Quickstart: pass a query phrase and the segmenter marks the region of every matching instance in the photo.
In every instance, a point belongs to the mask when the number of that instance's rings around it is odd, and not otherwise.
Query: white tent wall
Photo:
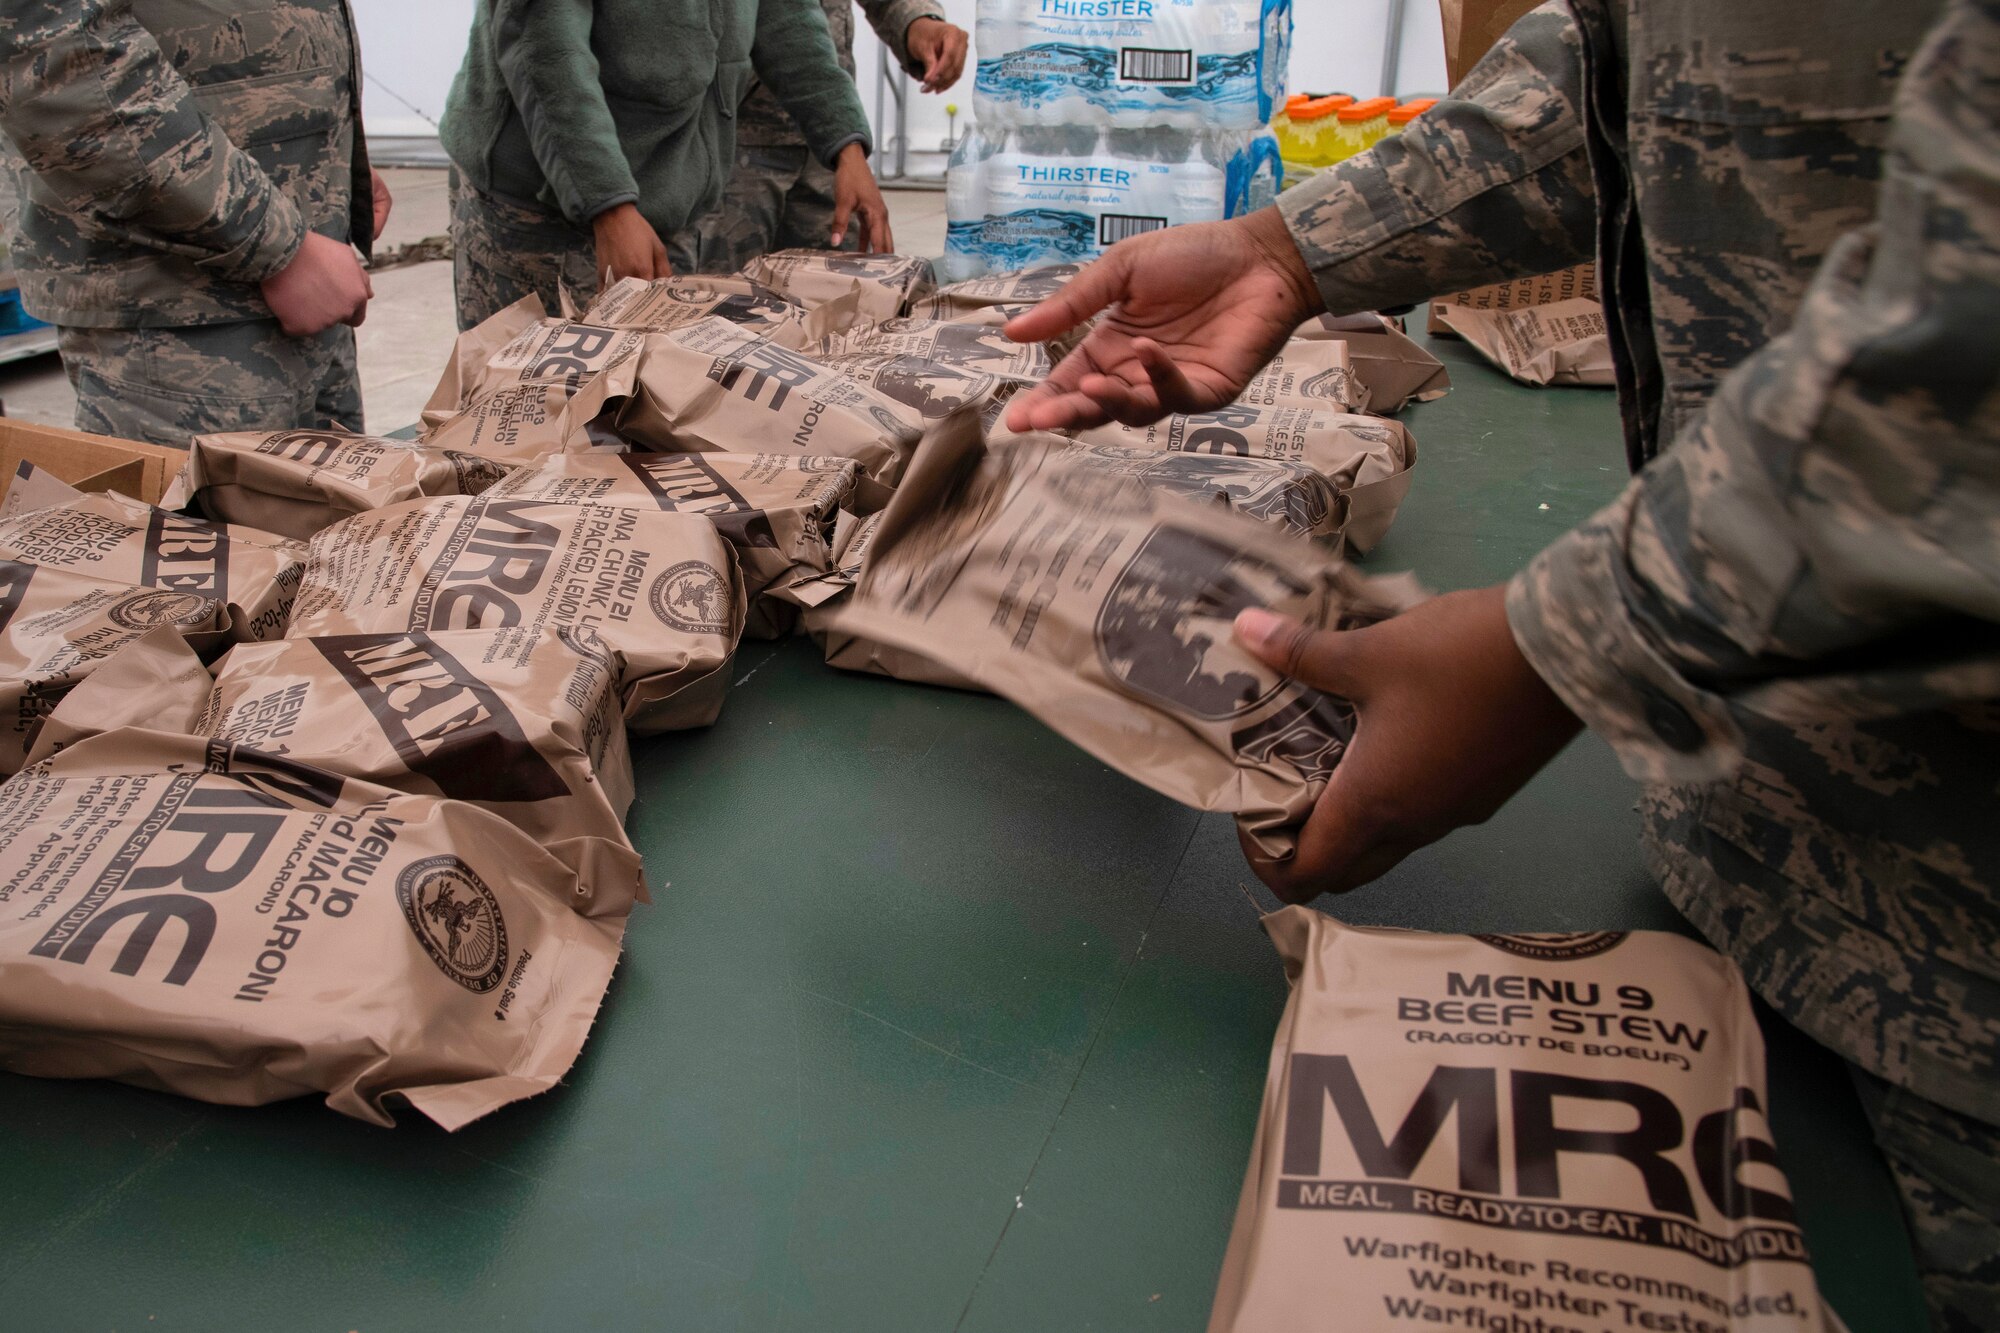
[[[364,109],[371,138],[392,139],[431,137],[462,55],[475,0],[352,0],[361,40],[365,75]],[[1441,20],[1436,0],[1405,0],[1396,88],[1380,88],[1386,28],[1392,0],[1294,0],[1295,30],[1290,83],[1294,90],[1345,91],[1357,94],[1439,92],[1446,86]],[[942,97],[918,95],[913,81],[906,126],[911,174],[936,176],[945,161],[938,149],[947,133],[946,103],[958,104],[960,129],[971,119],[971,65],[957,87]],[[857,70],[863,104],[872,120],[876,113],[876,82],[881,50],[858,19]],[[977,0],[940,0],[947,16],[971,32]],[[876,125],[878,141],[886,139],[885,127]]]
[[[422,138],[434,136],[447,94],[463,56],[476,0],[351,0],[359,34],[364,75],[363,113],[370,138]]]

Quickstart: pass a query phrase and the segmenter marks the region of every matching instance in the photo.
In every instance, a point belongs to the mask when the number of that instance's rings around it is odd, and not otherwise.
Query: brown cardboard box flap
[[[1440,0],[1448,77],[1454,88],[1502,34],[1524,15],[1538,6],[1541,0]]]
[[[185,451],[139,442],[0,418],[0,499],[4,497],[22,462],[29,462],[83,492],[115,491],[151,503],[158,503],[185,461]]]

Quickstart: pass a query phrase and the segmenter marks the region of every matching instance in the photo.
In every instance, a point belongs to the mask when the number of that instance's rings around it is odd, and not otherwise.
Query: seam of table
[[[1120,966],[1118,981],[1096,1024],[1055,1116],[1051,1120],[1016,1196],[1015,1205],[1001,1225],[989,1254],[975,1277],[953,1329],[961,1329],[969,1317],[983,1283],[1003,1245],[1015,1218],[1025,1208],[1027,1193],[1070,1104],[1131,977],[1140,962],[1153,925],[1170,894],[1201,825],[1198,821],[1192,826],[1171,871],[1165,877],[1159,894],[1153,903],[1130,958]]]

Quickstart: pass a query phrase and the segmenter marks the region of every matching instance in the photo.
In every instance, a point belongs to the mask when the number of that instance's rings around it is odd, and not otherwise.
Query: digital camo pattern
[[[799,128],[771,90],[759,80],[739,108],[736,161],[720,201],[676,238],[679,247],[693,254],[691,271],[732,274],[763,253],[790,248],[829,248],[835,197],[833,171],[814,159]],[[917,18],[942,18],[941,11],[927,0],[859,0],[869,23],[905,68],[911,63],[903,35]],[[824,6],[832,39],[842,68],[853,76],[854,17],[852,0],[825,0]],[[843,240],[842,249],[858,249],[860,234],[856,228]]]
[[[58,328],[58,348],[77,400],[76,427],[81,430],[186,450],[195,436],[231,432],[305,429],[363,431],[363,408],[353,329],[341,324],[310,338],[287,337],[272,318],[182,327]]]
[[[801,144],[788,146],[739,145],[733,170],[719,202],[676,237],[680,249],[693,253],[693,271],[710,274],[737,273],[759,255],[790,248],[829,249],[835,202],[834,173],[811,158],[810,151]],[[852,224],[840,249],[859,249],[861,228]]]
[[[854,4],[858,2],[870,25],[904,68],[910,69],[911,58],[904,38],[909,25],[920,18],[943,18],[942,8],[928,0],[822,0],[831,36],[840,65],[851,77],[854,73]],[[761,147],[805,147],[806,140],[772,91],[761,80],[752,84],[752,89],[739,108],[737,144]]]
[[[1559,0],[1525,15],[1443,102],[1371,152],[1351,159],[1278,197],[1280,209],[1333,314],[1343,314],[1406,305],[1506,278],[1552,271],[1591,257],[1597,198],[1584,148],[1581,33]]]
[[[2000,1195],[2000,1133],[1991,1125],[1956,1113],[1862,1074],[1856,1081],[1877,1142],[1888,1161],[1924,1256],[1936,1256],[1925,1279],[1939,1327],[1953,1332],[1994,1327],[1994,1292],[2000,1289],[2000,1252],[1993,1244],[1992,1201]]]
[[[359,75],[352,26],[344,0],[244,0],[225,9],[203,0],[56,0],[0,10],[0,127],[15,152],[22,207],[12,252],[29,312],[59,325],[101,327],[172,326],[269,317],[257,283],[290,262],[308,229],[367,247],[373,216],[366,153],[359,134]]]
[[[529,294],[536,294],[550,314],[562,310],[565,293],[579,311],[595,298],[600,284],[593,237],[588,229],[571,224],[560,213],[513,200],[504,200],[476,189],[454,168],[450,181],[455,300],[459,329],[468,330]],[[687,232],[663,238],[675,274],[697,271]]]
[[[1941,4],[1934,0],[1891,7],[1860,0],[1818,4],[1628,6],[1613,0],[1551,0],[1519,21],[1445,101],[1370,153],[1342,164],[1279,200],[1331,310],[1340,314],[1400,305],[1494,281],[1548,272],[1602,254],[1597,273],[1611,330],[1630,458],[1638,467],[1693,419],[1726,373],[1786,323],[1835,238],[1872,218],[1894,89]],[[1587,107],[1624,133],[1585,150]]]
[[[2000,5],[1984,0],[1925,6],[1760,7],[1707,3],[1618,14],[1575,0],[1576,24],[1540,9],[1473,75],[1474,93],[1522,105],[1529,70],[1552,73],[1542,98],[1576,123],[1538,131],[1546,148],[1589,134],[1602,224],[1600,267],[1634,456],[1655,456],[1619,500],[1548,550],[1509,589],[1510,621],[1536,668],[1644,781],[1647,859],[1671,898],[1792,1022],[1937,1112],[1984,1127],[1958,1156],[1991,1174],[2000,1101],[2000,842],[1992,814],[2000,743],[2000,365],[1990,315],[2000,304],[2000,166]],[[1938,1327],[1974,1329],[2000,1324],[2000,1194],[1950,1200],[1899,1169]],[[1550,163],[1482,196],[1476,209],[1488,245],[1512,239],[1540,262],[1581,257],[1572,171]],[[1385,266],[1420,249],[1397,239],[1353,264],[1331,259],[1352,208],[1309,199],[1289,208],[1329,294],[1346,307],[1350,270],[1394,300],[1423,286]],[[1492,124],[1452,103],[1423,140],[1409,135],[1362,189],[1409,176],[1408,156],[1426,146],[1448,159],[1465,123]],[[1411,231],[1448,237],[1467,207]],[[1557,56],[1587,45],[1588,85]],[[1522,270],[1496,262],[1480,279]]]

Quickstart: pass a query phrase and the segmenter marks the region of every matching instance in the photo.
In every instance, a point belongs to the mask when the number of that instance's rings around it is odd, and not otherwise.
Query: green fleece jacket
[[[451,89],[441,129],[442,145],[471,184],[485,192],[553,207],[579,226],[611,206],[633,201],[662,236],[681,229],[718,199],[734,159],[736,111],[755,75],[777,92],[819,158],[828,165],[846,144],[870,140],[854,81],[840,67],[819,0],[479,0],[465,59]]]

